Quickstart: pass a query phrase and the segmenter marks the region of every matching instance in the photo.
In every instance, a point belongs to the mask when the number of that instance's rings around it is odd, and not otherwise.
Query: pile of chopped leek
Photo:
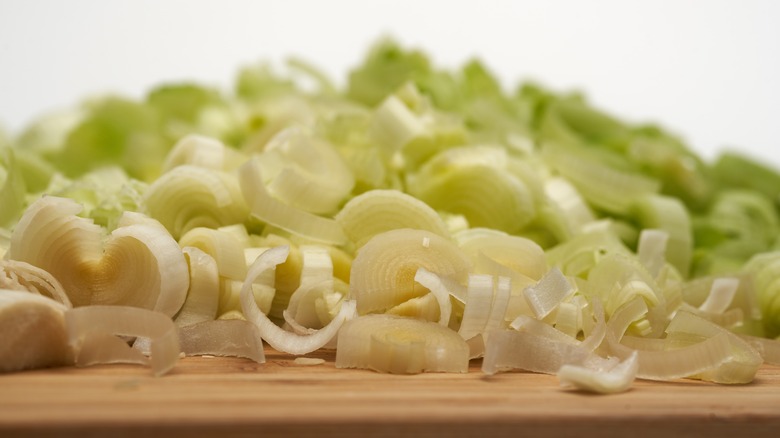
[[[508,93],[484,65],[474,60],[455,72],[437,69],[425,55],[385,40],[377,43],[341,90],[309,64],[293,59],[282,74],[263,63],[240,70],[232,93],[192,83],[158,86],[141,101],[115,96],[94,98],[73,109],[43,117],[14,138],[0,135],[0,372],[50,366],[124,362],[148,364],[158,376],[173,368],[180,355],[227,355],[264,362],[264,342],[280,351],[302,356],[319,349],[335,349],[335,366],[395,373],[468,372],[471,359],[480,359],[484,374],[516,369],[557,375],[564,386],[598,392],[625,392],[636,378],[656,380],[690,378],[728,384],[750,382],[763,362],[778,363],[780,320],[780,173],[737,153],[725,152],[712,163],[705,162],[675,136],[657,126],[626,123],[591,106],[580,93],[557,93],[529,82]]]

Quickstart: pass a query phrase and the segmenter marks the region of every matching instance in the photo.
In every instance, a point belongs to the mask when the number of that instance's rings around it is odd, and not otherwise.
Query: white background
[[[228,89],[239,66],[261,60],[280,62],[290,55],[302,57],[321,67],[338,83],[343,84],[348,71],[362,59],[368,46],[380,36],[391,35],[403,44],[425,50],[440,67],[455,68],[474,56],[481,58],[511,89],[522,80],[534,79],[557,90],[583,89],[593,103],[627,120],[659,122],[681,136],[708,159],[728,146],[780,166],[780,1],[621,1],[613,0],[497,1],[443,1],[405,0],[375,1],[113,0],[0,0],[0,125],[16,133],[35,116],[49,110],[71,106],[90,93],[116,92],[138,98],[150,87],[163,81],[194,80]]]

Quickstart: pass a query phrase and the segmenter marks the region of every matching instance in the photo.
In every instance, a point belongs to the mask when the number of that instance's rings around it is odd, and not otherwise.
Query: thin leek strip
[[[671,337],[681,334],[709,338],[723,335],[727,337],[730,347],[730,356],[721,366],[708,370],[693,377],[700,378],[720,383],[732,384],[739,383],[748,383],[752,381],[758,368],[763,362],[761,355],[748,343],[730,331],[713,323],[688,312],[678,312],[667,327],[667,334]]]
[[[548,265],[558,267],[564,275],[575,277],[580,276],[586,277],[590,270],[606,256],[612,253],[629,253],[629,249],[624,245],[614,233],[607,230],[600,229],[578,235],[544,252]]]
[[[644,301],[640,298],[636,297],[617,311],[609,322],[606,339],[612,353],[624,359],[630,356],[635,350],[639,353],[639,369],[636,377],[653,380],[668,380],[678,378],[690,377],[717,368],[730,360],[732,354],[729,337],[726,332],[722,332],[698,342],[682,347],[665,350],[637,350],[632,349],[620,344],[620,340],[631,322],[639,319],[648,311]],[[684,312],[678,312],[677,317]]]
[[[297,323],[310,328],[319,328],[323,325],[316,309],[316,303],[318,299],[322,299],[324,295],[335,293],[334,289],[335,285],[333,273],[333,264],[328,249],[321,247],[307,246],[301,248],[303,260],[299,287],[291,294],[285,316],[289,316]]]
[[[334,281],[333,278],[316,283],[303,284],[291,295],[290,304],[283,314],[286,322],[298,324],[304,327],[318,329],[327,323],[322,321],[321,314],[318,310],[318,303],[331,295],[338,295],[339,299],[344,296],[334,290]]]
[[[650,194],[634,200],[633,213],[643,228],[659,229],[667,232],[669,236],[666,251],[665,258],[671,265],[675,267],[684,278],[688,277],[693,255],[693,234],[690,216],[686,207],[679,199],[656,194]]]
[[[219,276],[217,264],[213,257],[195,247],[184,247],[183,252],[188,263],[190,279],[186,300],[174,319],[178,327],[182,327],[206,321],[214,320],[217,316],[219,301]]]
[[[740,335],[740,337],[754,348],[760,354],[763,359],[764,363],[775,365],[780,365],[780,340],[763,338],[749,335]]]
[[[37,293],[53,299],[69,308],[73,307],[61,283],[49,273],[42,269],[25,262],[10,260],[0,260],[0,266],[2,269],[2,275],[0,275],[0,289],[13,290],[22,290]]]
[[[146,342],[147,338],[138,338],[145,340],[142,342],[137,342],[131,347],[126,340],[109,333],[100,332],[86,335],[79,342],[76,349],[75,366],[84,367],[102,364],[137,364],[146,366],[150,365],[151,361],[146,355],[150,350],[150,343]]]
[[[628,357],[628,353],[625,348],[621,348],[620,342],[630,325],[634,322],[646,316],[648,309],[646,302],[640,297],[635,297],[617,309],[609,319],[607,324],[605,337],[614,353],[623,358]]]
[[[464,281],[471,265],[465,255],[450,241],[436,234],[423,230],[399,229],[389,231],[375,236],[359,251],[352,264],[350,280],[350,295],[357,303],[358,312],[362,314],[384,310],[425,293],[424,288],[415,287],[414,277],[417,271],[421,267],[442,277],[450,277],[457,281]]]
[[[218,314],[221,315],[228,312],[241,310],[241,292],[243,285],[243,281],[233,280],[223,277],[219,277],[219,297]],[[271,310],[276,293],[274,286],[275,278],[273,271],[268,271],[257,277],[252,285],[252,292],[255,302],[262,312],[267,314]]]
[[[68,309],[64,305],[46,297],[28,292],[0,289],[0,331],[3,335],[3,339],[0,343],[0,373],[7,372],[70,364],[74,362],[73,352],[68,343],[64,314]]]
[[[179,345],[177,327],[169,317],[161,313],[139,308],[123,306],[109,306],[95,305],[72,309],[65,313],[65,317],[68,331],[69,343],[78,350],[80,345],[88,338],[95,336],[103,336],[107,334],[119,336],[133,336],[151,338],[151,366],[156,377],[164,374],[174,367],[179,357],[180,350]]]
[[[453,331],[436,323],[389,315],[363,315],[350,321],[344,325],[339,333],[336,355],[336,368],[366,368],[381,372],[395,373],[448,372],[464,373],[468,371],[469,353],[469,346]]]
[[[274,294],[271,307],[268,316],[276,320],[282,320],[284,310],[288,309],[290,296],[297,290],[300,284],[303,259],[302,254],[298,246],[294,244],[287,238],[274,234],[268,234],[256,241],[255,245],[269,248],[279,246],[287,246],[290,250],[288,256],[284,263],[278,265],[274,272],[269,272],[269,278],[273,278],[272,286],[274,290]],[[247,260],[247,265],[251,265],[261,252],[253,251],[246,251],[250,256]]]
[[[612,361],[608,360],[591,361],[587,366],[564,365],[558,370],[557,375],[563,386],[570,386],[582,390],[605,394],[625,392],[630,388],[638,372],[639,362],[637,352],[633,352],[629,357],[616,364]]]
[[[483,329],[483,333],[487,335],[494,330],[501,328],[505,325],[505,315],[506,315],[511,295],[511,280],[507,277],[498,277],[495,286],[495,290],[491,305],[491,308],[487,320]]]
[[[582,364],[592,353],[581,347],[575,339],[569,338],[570,341],[561,341],[558,337],[550,338],[540,334],[522,330],[496,330],[490,333],[486,343],[482,367],[482,371],[487,374],[494,374],[500,371],[512,369],[518,369],[549,374],[554,374],[565,364]]]
[[[698,307],[700,311],[711,313],[723,313],[728,309],[732,302],[739,286],[739,279],[735,278],[718,278],[713,281],[710,292],[705,301]]]
[[[585,319],[589,321],[595,318],[595,320],[590,330],[585,332],[586,336],[580,345],[588,351],[596,351],[602,344],[607,335],[607,324],[605,318],[605,313],[600,300],[595,299],[588,305],[592,310],[589,318]]]
[[[721,366],[729,360],[732,354],[727,334],[720,334],[688,346],[662,351],[638,351],[640,366],[636,377],[653,380],[667,380],[690,377]]]
[[[451,293],[446,283],[437,275],[421,267],[416,271],[414,279],[415,281],[428,289],[435,298],[439,306],[439,318],[438,323],[446,327],[449,323],[452,312],[452,304],[450,300]]]
[[[188,356],[205,355],[224,356],[248,358],[258,363],[264,363],[265,359],[263,343],[256,326],[248,321],[240,320],[214,320],[212,321],[204,321],[184,327],[179,329],[181,348],[182,352]]]
[[[335,218],[342,226],[345,233],[356,249],[361,247],[372,237],[383,232],[401,228],[409,228],[426,230],[447,238],[449,234],[448,227],[437,212],[432,208],[422,201],[410,195],[397,190],[371,190],[355,197],[347,202]]]
[[[490,313],[492,305],[494,285],[492,276],[476,274],[471,274],[469,277],[467,293],[462,321],[458,333],[464,339],[469,339],[484,332]]]
[[[509,327],[517,331],[528,333],[546,338],[553,341],[569,345],[578,345],[581,343],[574,337],[570,336],[546,323],[529,316],[521,315],[510,323]]]
[[[612,315],[617,309],[637,296],[643,297],[650,306],[660,306],[665,300],[656,281],[635,256],[625,253],[614,253],[604,256],[591,270],[588,276],[588,288],[602,300],[608,316]]]
[[[572,295],[575,291],[575,289],[565,276],[561,273],[559,269],[554,267],[547,272],[539,281],[536,285],[528,287],[525,289],[523,294],[525,298],[537,319],[543,319],[548,315],[562,302]]]
[[[684,302],[678,309],[678,311],[686,311],[716,324],[724,328],[735,329],[741,327],[745,322],[745,316],[744,311],[740,308],[729,309],[725,311],[716,313],[703,311]]]
[[[253,216],[262,221],[290,232],[317,241],[337,245],[345,243],[347,239],[342,228],[335,220],[315,215],[288,205],[274,198],[267,190],[264,183],[260,164],[257,158],[253,158],[239,168],[239,178],[241,189]]]
[[[214,229],[201,227],[196,227],[186,232],[179,240],[180,247],[192,247],[197,248],[209,255],[214,259],[217,264],[219,275],[234,280],[242,280],[246,277],[247,265],[244,255],[244,247],[241,241],[229,233]]]
[[[345,301],[336,317],[327,325],[313,334],[302,336],[285,331],[274,324],[257,306],[252,293],[252,285],[255,279],[268,270],[272,270],[285,261],[289,252],[289,247],[277,247],[268,250],[258,257],[250,267],[241,292],[242,309],[248,321],[256,325],[262,338],[278,351],[299,355],[307,354],[324,346],[335,336],[344,322],[353,316],[355,309],[354,301]]]
[[[557,311],[555,315],[555,322],[554,327],[569,336],[576,337],[580,330],[582,325],[581,319],[582,315],[582,312],[580,307],[574,303],[568,302],[561,302],[557,307]]]
[[[187,264],[178,245],[159,223],[137,213],[126,212],[117,227],[103,244],[103,230],[89,220],[75,216],[82,208],[72,200],[55,197],[43,197],[36,201],[25,213],[14,231],[8,256],[12,259],[26,262],[45,270],[61,283],[74,306],[93,304],[126,305],[158,310],[172,317],[185,300],[188,284]]]

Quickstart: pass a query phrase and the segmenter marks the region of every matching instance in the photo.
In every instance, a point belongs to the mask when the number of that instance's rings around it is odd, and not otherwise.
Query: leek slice
[[[286,204],[273,197],[268,191],[263,178],[261,162],[256,157],[243,164],[239,170],[239,178],[242,192],[253,216],[262,221],[290,232],[315,241],[337,245],[344,244],[347,240],[342,228],[335,220],[313,214]]]
[[[475,336],[483,333],[490,314],[493,300],[494,288],[493,277],[486,275],[471,274],[469,278],[467,293],[463,315],[459,331],[458,333],[465,339],[470,339]]]
[[[719,278],[714,280],[706,300],[699,306],[699,310],[712,313],[723,313],[728,309],[732,302],[739,286],[739,279],[735,278]]]
[[[183,165],[190,165],[215,170],[231,171],[235,169],[247,159],[239,152],[233,149],[226,147],[222,142],[217,139],[200,135],[186,135],[179,140],[169,152],[163,165],[163,172],[169,171],[175,167]]]
[[[249,214],[236,177],[227,173],[190,165],[183,165],[174,168],[160,176],[148,189],[144,197],[144,205],[149,215],[162,223],[177,240],[190,229],[198,227],[214,228],[244,222]]]
[[[448,327],[452,311],[452,304],[450,299],[450,295],[454,295],[450,290],[454,285],[447,284],[437,275],[421,267],[416,271],[414,279],[415,281],[428,289],[435,298],[439,307],[439,318],[438,323]]]
[[[336,368],[366,368],[381,372],[404,374],[426,372],[449,372],[464,373],[468,372],[469,348],[465,341],[451,330],[436,323],[389,315],[380,314],[360,316],[346,323],[339,332],[336,364]]]
[[[333,273],[333,263],[329,251],[323,247],[306,246],[301,248],[303,260],[300,284],[290,297],[287,308],[284,313],[285,319],[288,323],[294,322],[299,325],[309,328],[320,328],[331,320],[334,315],[330,315],[330,308],[322,313],[321,308],[329,303],[336,303],[341,301],[344,295],[336,290],[336,283]],[[326,318],[322,318],[323,313],[328,314]]]
[[[69,310],[65,315],[68,332],[69,343],[77,350],[76,364],[84,366],[100,362],[113,362],[114,358],[104,354],[101,350],[108,348],[119,355],[115,360],[136,362],[137,356],[133,353],[125,352],[115,340],[108,341],[114,337],[109,335],[151,338],[151,366],[156,377],[164,374],[173,368],[178,360],[180,351],[177,327],[169,317],[161,313],[135,307],[92,305]],[[125,344],[129,352],[130,347]]]
[[[326,141],[316,137],[301,128],[293,127],[280,132],[265,145],[264,152],[256,157],[261,165],[265,186],[271,196],[291,207],[316,214],[327,214],[335,212],[343,199],[349,195],[355,183],[352,173],[334,147]]]
[[[35,293],[51,298],[64,305],[68,308],[72,308],[72,304],[60,282],[49,273],[44,270],[25,262],[10,260],[0,260],[0,268],[2,268],[2,273],[0,276],[0,289],[24,291]]]
[[[244,245],[235,236],[220,230],[202,227],[196,227],[186,232],[179,240],[180,247],[190,247],[197,248],[212,257],[217,264],[219,275],[234,280],[242,280],[246,277],[247,265],[244,254]]]
[[[3,339],[0,343],[0,372],[6,372],[70,364],[74,361],[73,352],[69,346],[64,316],[67,307],[46,297],[22,291],[0,289],[0,331],[3,335]]]
[[[208,254],[195,247],[186,247],[182,249],[188,264],[190,279],[186,300],[175,317],[175,321],[178,326],[182,327],[206,321],[210,321],[216,319],[219,302],[219,275],[216,261]]]
[[[470,262],[454,243],[436,234],[423,230],[399,229],[385,232],[375,236],[361,248],[352,264],[350,283],[350,297],[356,301],[358,313],[363,314],[386,310],[407,300],[425,294],[425,290],[416,286],[414,278],[419,268],[423,268],[440,276],[451,277],[457,281],[463,281],[470,267]]]
[[[571,386],[575,388],[604,394],[624,392],[630,388],[637,373],[639,364],[638,355],[635,351],[626,359],[618,363],[608,360],[592,361],[586,366],[564,365],[559,369],[557,374],[562,384],[566,386]]]
[[[13,233],[8,255],[11,259],[26,262],[47,271],[60,282],[75,307],[93,304],[127,305],[157,310],[169,316],[175,315],[184,301],[189,282],[186,262],[179,246],[159,223],[137,213],[126,212],[117,227],[103,244],[103,230],[89,220],[76,216],[82,207],[73,200],[49,196],[41,198],[28,208]]]
[[[435,209],[463,215],[472,226],[493,228],[510,233],[515,233],[534,219],[536,213],[533,195],[528,186],[506,169],[506,154],[504,150],[485,147],[465,147],[446,150],[428,161],[408,182],[409,192]]]
[[[248,358],[258,363],[265,363],[265,356],[263,343],[255,325],[245,320],[214,320],[212,321],[204,321],[183,327],[179,329],[181,348],[182,352],[189,356],[202,355],[208,355],[238,357]]]
[[[563,301],[572,295],[575,291],[575,289],[565,276],[557,268],[553,268],[544,275],[536,285],[528,287],[524,290],[524,296],[537,319],[543,319],[548,315]]]
[[[426,230],[447,238],[449,237],[448,227],[437,212],[422,201],[412,196],[397,190],[372,190],[352,198],[335,217],[337,221],[343,228],[345,233],[356,249],[361,247],[374,236],[383,232],[401,228],[410,228]]]

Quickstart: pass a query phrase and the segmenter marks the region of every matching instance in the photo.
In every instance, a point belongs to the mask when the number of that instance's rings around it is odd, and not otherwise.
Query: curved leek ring
[[[447,150],[435,156],[424,165],[419,173],[410,178],[408,185],[411,193],[435,209],[463,215],[472,226],[492,228],[510,233],[516,232],[532,221],[536,214],[534,197],[527,185],[508,170],[506,152],[502,149],[487,147],[464,147]]]
[[[336,355],[336,368],[366,368],[389,373],[452,372],[464,373],[468,371],[469,355],[469,348],[465,341],[453,331],[436,323],[382,314],[361,316],[346,323],[339,333]]]
[[[234,280],[242,280],[246,277],[247,265],[244,253],[244,247],[238,239],[229,233],[224,232],[220,230],[202,227],[198,227],[190,230],[179,239],[179,245],[182,247],[192,247],[197,248],[209,255],[215,260],[219,271],[219,275]]]
[[[188,264],[190,278],[189,287],[186,299],[175,319],[176,324],[181,327],[201,322],[214,320],[217,316],[219,301],[219,275],[216,261],[210,255],[195,247],[186,247],[182,249]]]
[[[401,228],[410,228],[426,230],[447,238],[449,234],[446,224],[435,210],[422,201],[406,193],[396,190],[371,190],[353,198],[345,205],[335,218],[342,226],[346,235],[356,248],[360,248],[372,237],[383,232]]]
[[[73,352],[68,345],[64,315],[67,310],[66,306],[46,297],[27,292],[0,289],[0,331],[3,337],[0,347],[0,372],[5,372],[69,364],[73,363]]]
[[[412,298],[422,295],[426,292],[415,286],[414,278],[419,268],[423,268],[440,276],[453,278],[457,281],[464,281],[470,266],[469,260],[454,243],[436,234],[423,230],[400,229],[389,231],[375,236],[361,248],[352,264],[350,283],[350,295],[357,303],[357,311],[362,314],[386,310]]]
[[[316,214],[334,213],[342,201],[350,194],[355,183],[352,173],[337,151],[326,141],[315,137],[297,126],[280,132],[265,145],[264,152],[257,157],[263,166],[264,182],[269,193],[275,198],[292,207]]]
[[[69,308],[73,307],[62,285],[49,272],[25,262],[10,260],[0,260],[0,267],[2,267],[2,275],[0,275],[0,289],[27,291],[50,297]]]
[[[172,369],[178,360],[180,351],[177,327],[169,317],[163,314],[145,309],[125,306],[107,306],[96,305],[77,308],[68,311],[65,315],[68,331],[69,342],[77,351],[76,364],[87,365],[108,360],[103,351],[105,344],[120,356],[119,360],[127,358],[135,362],[135,356],[131,353],[122,353],[115,336],[125,336],[151,338],[151,364],[154,374],[159,376]]]
[[[103,230],[89,220],[76,216],[81,209],[80,205],[68,198],[44,197],[32,204],[25,213],[13,233],[9,257],[38,267],[48,272],[60,282],[75,307],[93,304],[125,305],[157,310],[169,316],[177,313],[185,298],[189,281],[186,261],[178,245],[159,223],[147,218],[133,218],[133,213],[125,213],[126,220],[108,236],[107,242],[103,244]]]
[[[221,170],[230,171],[236,169],[246,158],[239,152],[233,149],[227,147],[220,141],[214,138],[193,134],[186,136],[179,140],[169,152],[163,165],[163,172],[166,172],[178,166],[185,165],[189,165],[216,170]]]
[[[149,215],[162,223],[176,239],[191,229],[199,227],[217,228],[221,226],[243,223],[248,217],[248,211],[235,176],[227,173],[189,165],[183,165],[174,168],[160,176],[148,189],[144,197],[144,205]]]

